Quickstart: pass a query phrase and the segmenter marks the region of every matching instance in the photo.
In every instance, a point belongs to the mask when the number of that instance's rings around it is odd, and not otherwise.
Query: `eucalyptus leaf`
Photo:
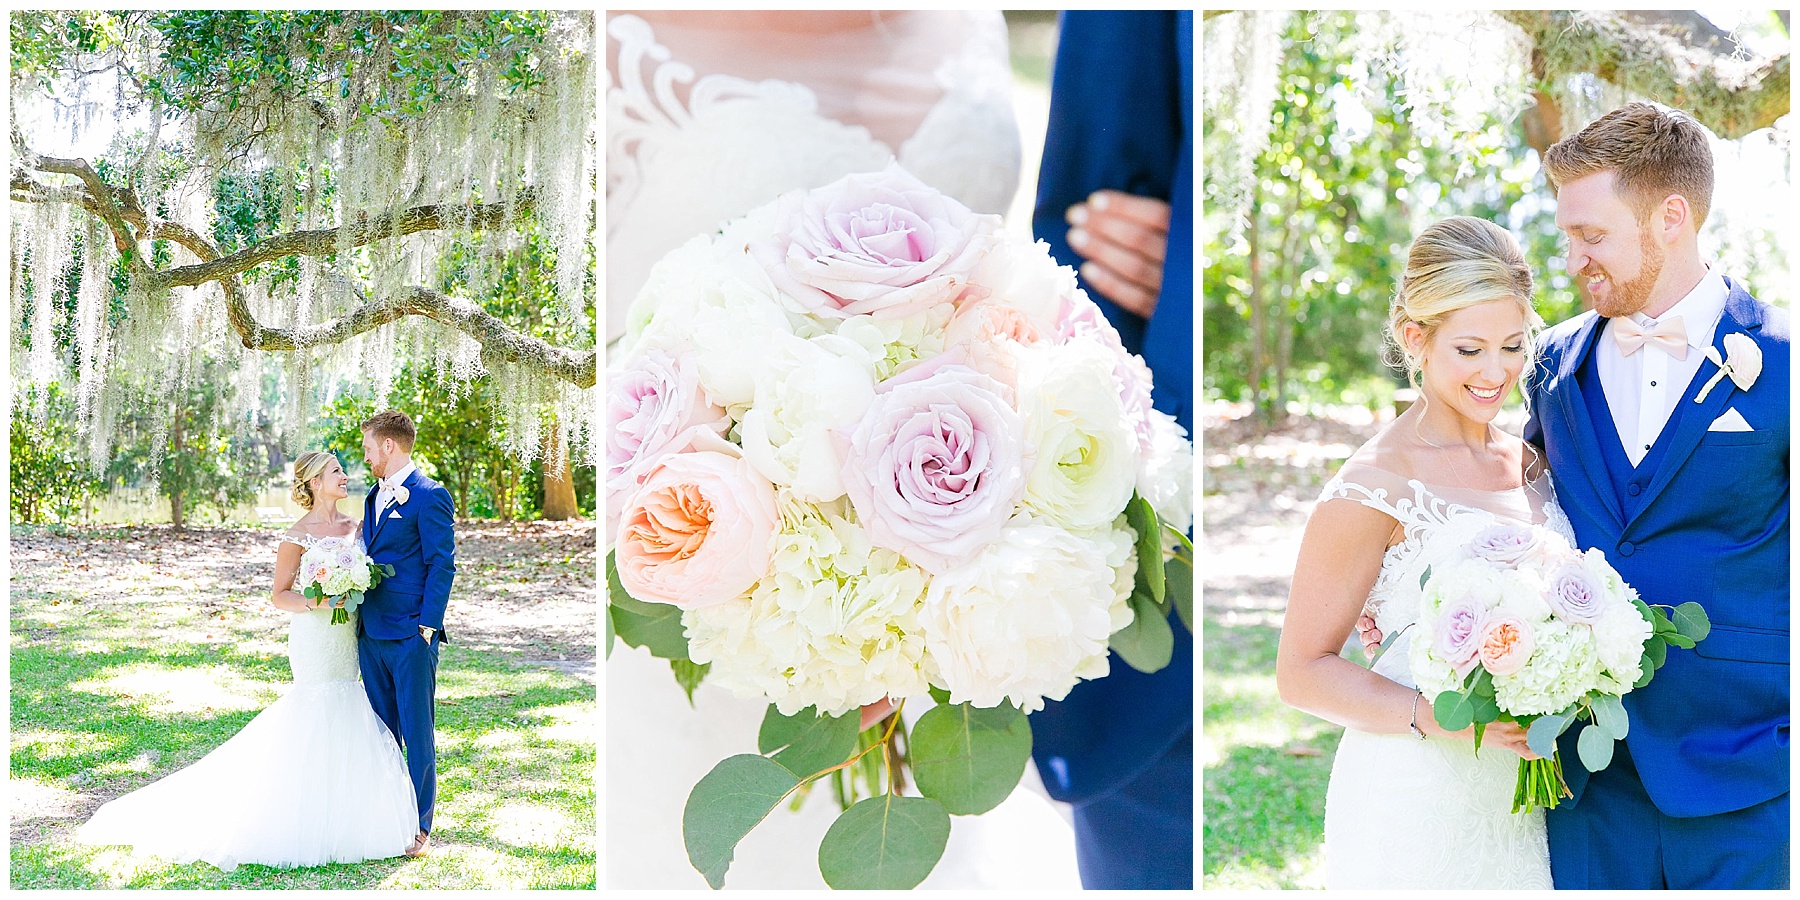
[[[628,645],[646,648],[653,656],[673,660],[689,659],[685,632],[681,624],[681,609],[668,604],[642,602],[630,597],[620,582],[613,556],[609,553],[606,560],[608,588],[608,611],[613,632]]]
[[[1594,698],[1591,703],[1594,714],[1594,723],[1613,738],[1619,740],[1626,739],[1629,731],[1629,717],[1619,697],[1612,695],[1601,695]]]
[[[861,715],[857,709],[835,717],[819,716],[815,707],[808,707],[791,716],[783,716],[772,703],[767,709],[758,734],[758,749],[765,754],[774,753],[773,759],[803,781],[847,760],[856,749]]]
[[[1580,732],[1577,739],[1578,754],[1583,765],[1589,772],[1597,772],[1606,768],[1611,762],[1614,751],[1614,738],[1602,728],[1595,725],[1589,725]]]
[[[1682,634],[1672,632],[1663,636],[1664,640],[1670,645],[1683,649],[1691,649],[1696,645],[1694,640]]]
[[[1646,641],[1644,653],[1654,668],[1660,668],[1666,663],[1667,643],[1665,639],[1659,636],[1653,636]]]
[[[1570,720],[1559,715],[1546,714],[1533,721],[1527,730],[1527,743],[1532,752],[1546,759],[1550,758],[1556,753],[1556,740]]]
[[[1155,512],[1147,500],[1134,493],[1125,510],[1128,523],[1137,535],[1137,586],[1144,591],[1159,605],[1164,601],[1165,589],[1164,567],[1160,563],[1163,557],[1160,535],[1161,527]]]
[[[1133,621],[1110,637],[1110,647],[1123,661],[1140,672],[1153,673],[1168,665],[1173,655],[1173,630],[1153,599],[1135,590],[1129,600],[1133,613]]]
[[[683,836],[690,862],[714,889],[721,888],[738,842],[763,820],[798,783],[798,779],[785,768],[771,760],[757,754],[740,754],[721,760],[690,792],[683,814]]]
[[[1434,717],[1441,727],[1450,732],[1459,732],[1472,726],[1474,722],[1474,708],[1468,697],[1456,691],[1444,691],[1432,700]]]
[[[1032,736],[1027,716],[1007,703],[993,708],[977,708],[967,703],[934,707],[921,716],[909,735],[913,776],[921,794],[939,801],[953,815],[975,815],[991,810],[1007,798],[1019,782],[1031,754]]]
[[[1674,625],[1681,635],[1696,642],[1705,638],[1710,634],[1710,620],[1704,608],[1697,602],[1689,601],[1676,606],[1671,617]]]
[[[827,884],[834,889],[872,889],[905,890],[915,887],[926,878],[942,856],[950,831],[950,816],[935,799],[885,794],[858,802],[837,818],[825,835],[818,850],[819,870]]]
[[[697,664],[685,659],[669,660],[677,684],[683,689],[692,709],[694,691],[703,681],[710,669],[710,663],[702,664]]]
[[[1193,632],[1193,569],[1191,560],[1172,556],[1165,565],[1166,596],[1172,602],[1179,619],[1189,632]]]
[[[928,692],[935,702],[939,704],[946,704],[950,703],[951,697],[951,693],[946,689],[933,685],[928,687]]]

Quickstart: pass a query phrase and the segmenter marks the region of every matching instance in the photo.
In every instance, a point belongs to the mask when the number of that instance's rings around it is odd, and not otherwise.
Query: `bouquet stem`
[[[1565,783],[1560,751],[1548,759],[1520,760],[1512,809],[1512,813],[1529,812],[1539,808],[1552,809],[1557,807],[1561,799],[1573,796]]]
[[[348,618],[347,611],[342,607],[335,607],[332,611],[330,622],[332,624],[348,624]]]

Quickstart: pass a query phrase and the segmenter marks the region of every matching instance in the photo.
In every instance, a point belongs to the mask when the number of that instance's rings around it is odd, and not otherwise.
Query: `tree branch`
[[[1790,55],[1745,60],[1734,57],[1735,44],[1717,37],[1717,28],[1706,31],[1690,20],[1650,13],[1630,17],[1607,11],[1504,10],[1497,14],[1524,31],[1543,57],[1542,77],[1554,81],[1576,74],[1592,74],[1633,93],[1689,112],[1723,138],[1734,139],[1769,125],[1789,111]]]

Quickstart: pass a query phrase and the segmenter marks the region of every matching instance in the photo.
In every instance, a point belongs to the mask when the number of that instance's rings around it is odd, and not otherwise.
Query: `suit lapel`
[[[1694,451],[1714,420],[1721,414],[1738,391],[1730,377],[1722,378],[1703,402],[1695,404],[1693,398],[1702,386],[1720,370],[1710,359],[1702,362],[1680,403],[1691,405],[1685,409],[1669,445],[1645,494],[1639,515],[1649,509]],[[1761,326],[1761,316],[1748,294],[1733,285],[1714,335],[1713,346],[1724,359],[1724,339],[1729,333],[1744,333],[1754,339]]]
[[[377,524],[374,520],[374,504],[379,488],[378,484],[371,488],[365,497],[365,516],[363,522],[363,539],[365,548],[373,547],[375,528]]]
[[[1601,447],[1598,432],[1587,411],[1587,404],[1579,385],[1577,372],[1591,354],[1607,319],[1595,315],[1575,336],[1571,344],[1572,352],[1565,356],[1556,377],[1557,383],[1549,394],[1554,397],[1571,435],[1581,471],[1588,481],[1597,499],[1617,528],[1624,528],[1620,510]]]
[[[387,510],[382,513],[375,524],[375,534],[378,535],[380,530],[384,527],[392,513],[407,505],[408,504],[397,501]],[[410,492],[417,489],[418,484],[421,474],[416,467],[401,484]],[[376,491],[380,490],[378,484]],[[371,494],[372,499],[375,494]]]

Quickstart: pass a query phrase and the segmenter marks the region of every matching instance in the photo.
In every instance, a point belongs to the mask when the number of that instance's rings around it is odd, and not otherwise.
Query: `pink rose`
[[[769,560],[769,544],[777,523],[774,489],[745,461],[719,452],[699,451],[672,455],[651,471],[641,488],[628,498],[620,512],[615,551],[621,583],[630,596],[640,601],[666,603],[687,609],[716,605],[743,595],[766,573]]]
[[[1449,603],[1441,610],[1435,626],[1433,649],[1439,658],[1455,666],[1459,676],[1465,676],[1476,663],[1486,622],[1488,618],[1486,606],[1478,598],[1466,595]]]
[[[1570,564],[1558,568],[1552,576],[1545,600],[1555,614],[1566,621],[1593,624],[1604,614],[1606,599],[1604,588],[1594,574],[1579,564]]]
[[[1505,566],[1516,566],[1532,555],[1539,545],[1539,530],[1528,526],[1505,524],[1498,524],[1489,527],[1477,534],[1470,545],[1471,551],[1479,558]]]
[[[668,455],[689,450],[698,431],[723,435],[730,424],[725,410],[709,402],[700,384],[696,368],[684,357],[679,359],[655,349],[628,362],[623,369],[607,373],[606,479],[607,531],[615,531],[620,503],[641,485],[650,470]]]
[[[1479,653],[1481,663],[1493,676],[1513,675],[1525,666],[1535,648],[1534,635],[1529,625],[1522,617],[1506,612],[1496,612],[1488,618],[1481,631]]]
[[[842,471],[846,491],[873,544],[898,552],[934,575],[966,563],[997,538],[1023,495],[1026,474],[1022,421],[1011,405],[1012,389],[962,364],[962,353],[952,350],[878,386],[876,399],[851,433]]]
[[[997,216],[977,215],[953,199],[925,185],[892,162],[883,172],[851,175],[810,192],[790,192],[777,200],[774,237],[751,243],[749,254],[765,269],[780,292],[798,304],[801,312],[837,319],[866,314],[879,318],[901,318],[956,299],[969,284],[969,274],[991,245],[1000,220]]]

